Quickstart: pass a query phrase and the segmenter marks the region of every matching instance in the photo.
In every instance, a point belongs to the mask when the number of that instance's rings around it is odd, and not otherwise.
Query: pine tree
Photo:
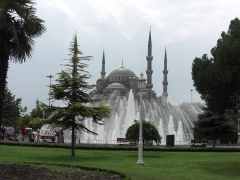
[[[96,123],[101,124],[103,123],[102,119],[110,114],[110,108],[104,105],[94,106],[91,99],[89,95],[90,87],[87,81],[90,77],[87,69],[87,65],[85,62],[91,58],[88,56],[81,56],[81,52],[78,46],[77,36],[75,36],[72,44],[70,49],[71,55],[70,63],[69,63],[64,66],[67,68],[59,73],[56,82],[52,87],[52,95],[53,99],[63,101],[65,105],[64,107],[53,107],[55,110],[49,118],[50,121],[67,129],[72,129],[71,146],[71,156],[74,157],[75,155],[75,134],[76,128],[90,133],[96,134],[96,133],[84,126],[83,123],[84,120],[92,120]]]

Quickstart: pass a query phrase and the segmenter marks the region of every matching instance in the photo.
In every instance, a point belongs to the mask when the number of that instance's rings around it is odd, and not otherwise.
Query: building
[[[132,90],[135,96],[142,96],[149,99],[153,98],[157,98],[155,92],[153,91],[152,74],[153,74],[152,65],[153,58],[152,53],[152,41],[151,32],[150,30],[148,41],[148,53],[146,57],[147,64],[146,71],[146,80],[142,72],[139,77],[131,70],[127,68],[123,64],[119,68],[115,69],[107,75],[105,69],[106,60],[105,57],[105,52],[103,52],[102,63],[101,77],[97,80],[96,85],[96,89],[91,93],[94,100],[100,100],[108,96],[113,93],[116,93],[121,96],[127,96],[130,90]],[[166,97],[163,99],[166,99],[168,95],[167,88],[168,84],[167,77],[168,72],[167,67],[167,53],[165,48],[164,66],[163,75],[164,75],[163,84],[163,93],[162,97]]]

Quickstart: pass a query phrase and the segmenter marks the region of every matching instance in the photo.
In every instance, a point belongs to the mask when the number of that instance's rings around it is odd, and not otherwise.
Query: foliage
[[[54,123],[61,126],[65,128],[71,128],[72,132],[72,157],[75,156],[75,130],[78,129],[95,134],[97,134],[83,125],[83,121],[90,118],[96,123],[101,124],[103,118],[109,115],[110,111],[108,107],[103,105],[97,106],[92,105],[91,97],[89,95],[90,86],[88,85],[87,80],[89,79],[89,75],[86,69],[88,64],[84,63],[89,60],[90,56],[79,56],[82,54],[79,49],[78,45],[77,36],[75,36],[72,44],[70,50],[72,56],[70,60],[70,63],[66,64],[66,69],[58,74],[58,79],[56,80],[56,84],[52,86],[52,95],[53,99],[63,101],[65,105],[64,107],[53,107],[55,110],[49,118],[50,122]]]
[[[10,91],[11,90],[7,89],[6,88],[5,95],[3,103],[3,125],[6,126],[11,126],[16,127],[16,123],[17,119],[21,117],[26,111],[26,107],[22,107],[21,103],[21,99],[20,98],[16,98]]]
[[[29,127],[35,129],[39,129],[44,124],[48,114],[49,114],[48,106],[44,103],[38,100],[36,102],[36,107],[32,109],[31,113],[30,114],[26,114],[20,118],[18,119],[17,126],[18,127],[22,128],[23,127]]]
[[[161,137],[158,132],[154,125],[153,125],[149,122],[143,121],[143,140],[146,142],[150,142],[155,141],[156,144],[159,144],[161,140]],[[131,126],[128,129],[126,135],[126,139],[130,141],[131,142],[137,142],[139,137],[139,122],[135,121],[135,123]]]
[[[206,101],[208,109],[214,112],[222,114],[227,109],[232,109],[237,105],[234,97],[238,97],[240,92],[240,83],[239,85],[240,77],[240,50],[239,52],[240,44],[240,19],[235,19],[231,21],[228,32],[223,32],[220,39],[218,41],[216,47],[212,48],[211,52],[212,56],[210,59],[206,54],[201,58],[196,58],[193,63],[192,70],[192,74],[194,85],[199,93],[200,93],[202,98]]]
[[[217,42],[217,44],[211,51],[211,57],[208,57],[205,53],[201,58],[197,58],[193,61],[192,70],[192,76],[196,90],[200,93],[201,97],[206,103],[206,107],[204,110],[204,114],[200,116],[200,122],[197,123],[195,130],[199,131],[199,132],[208,130],[207,137],[213,139],[217,138],[221,138],[224,134],[225,129],[230,128],[229,124],[234,124],[230,121],[237,121],[237,118],[233,119],[230,119],[225,115],[227,110],[232,110],[236,115],[239,104],[240,86],[240,41],[240,20],[237,18],[231,21],[228,32],[222,32],[221,37]],[[234,126],[231,126],[232,128],[231,132],[233,132],[232,137],[235,137],[236,130]],[[224,125],[228,124],[228,128]]]
[[[31,117],[36,118],[40,118],[45,119],[47,116],[49,107],[48,109],[48,106],[46,104],[38,100],[36,102],[36,107],[33,109],[32,110],[30,114],[31,114]]]
[[[31,119],[28,124],[28,126],[34,129],[38,129],[42,127],[41,126],[45,123],[44,122],[50,113],[48,106],[44,103],[39,101],[38,99],[36,102],[36,107],[32,110],[30,114],[31,118]]]
[[[33,116],[29,122],[28,126],[31,127],[31,128],[37,130],[35,129],[40,129],[44,123],[44,120],[41,118],[37,117],[33,118]]]
[[[17,123],[17,127],[20,128],[27,127],[31,128],[35,130],[40,129],[41,127],[44,123],[45,122],[44,119],[37,117],[33,117],[27,114],[22,117],[18,118]]]
[[[26,114],[25,115],[17,119],[16,123],[16,127],[18,128],[29,127],[29,124],[31,120],[32,119],[30,115]]]
[[[3,105],[4,96],[4,92],[6,87],[6,82],[8,69],[10,61],[23,63],[27,57],[31,56],[31,53],[34,40],[33,39],[43,33],[45,29],[43,25],[43,20],[42,20],[36,16],[36,9],[34,8],[34,4],[32,0],[10,0],[12,1],[1,0],[0,7],[0,68],[0,126],[2,125]]]
[[[221,140],[221,143],[230,143],[228,142],[235,143],[237,140],[237,132],[236,128],[233,128],[237,125],[236,124],[235,118],[233,114],[229,114],[229,112],[222,115],[219,115],[213,114],[209,112],[205,112],[204,114],[199,114],[199,119],[196,123],[195,121],[194,133],[196,140],[201,141],[208,140],[212,140],[215,147],[217,139]]]

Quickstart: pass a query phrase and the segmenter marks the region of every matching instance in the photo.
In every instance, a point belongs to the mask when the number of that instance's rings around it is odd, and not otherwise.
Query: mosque
[[[107,118],[104,119],[104,126],[97,125],[91,121],[86,121],[85,126],[97,133],[99,136],[95,136],[84,133],[80,135],[81,142],[90,143],[114,144],[118,138],[125,138],[126,133],[128,128],[138,120],[142,118],[152,124],[158,129],[159,133],[163,139],[162,144],[165,144],[165,137],[168,135],[175,135],[176,144],[188,144],[193,137],[193,133],[192,131],[194,124],[201,109],[199,105],[190,103],[185,103],[178,105],[171,103],[168,96],[168,69],[167,65],[168,61],[166,48],[165,50],[162,87],[163,87],[162,95],[157,96],[153,89],[153,84],[152,79],[153,71],[152,64],[153,60],[152,51],[152,40],[151,31],[150,29],[148,40],[148,47],[146,59],[146,79],[143,73],[138,76],[131,70],[123,66],[123,64],[118,68],[107,74],[105,68],[106,61],[104,51],[102,58],[102,64],[100,78],[96,81],[95,88],[91,91],[90,95],[94,103],[105,102],[111,107],[111,115]]]
[[[114,92],[121,96],[127,96],[130,90],[132,90],[136,98],[140,96],[144,98],[150,99],[152,98],[157,99],[156,94],[153,90],[152,75],[153,75],[152,64],[153,59],[152,52],[152,44],[151,31],[149,32],[148,47],[148,53],[146,57],[147,64],[146,75],[146,80],[142,72],[139,77],[131,70],[124,67],[123,62],[121,66],[114,70],[107,75],[105,69],[105,65],[106,61],[105,58],[105,54],[103,51],[102,64],[101,77],[97,80],[96,85],[96,89],[92,92],[92,96],[95,101],[103,99],[105,97],[107,97]],[[163,83],[163,95],[158,99],[162,99],[166,100],[168,96],[167,88],[168,86],[168,82],[167,77],[168,73],[167,64],[167,53],[165,48],[164,66],[163,75],[164,76]]]

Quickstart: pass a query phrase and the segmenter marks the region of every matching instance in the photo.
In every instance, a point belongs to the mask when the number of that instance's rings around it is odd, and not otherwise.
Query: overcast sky
[[[153,75],[154,89],[158,95],[162,93],[163,66],[164,48],[165,46],[168,52],[169,82],[169,94],[173,100],[180,103],[190,101],[190,89],[192,88],[191,67],[194,57],[200,56],[204,53],[209,53],[211,48],[214,46],[222,31],[227,31],[231,18],[240,17],[240,0],[164,0],[38,0],[36,5],[37,9],[37,13],[45,22],[47,30],[41,37],[36,40],[32,56],[25,64],[11,64],[8,77],[9,87],[17,96],[23,98],[23,104],[30,109],[34,107],[36,99],[47,102],[48,92],[48,79],[45,77],[49,74],[55,74],[62,69],[61,64],[68,58],[70,41],[71,43],[74,33],[78,34],[81,51],[86,55],[94,56],[90,63],[89,70],[92,76],[91,81],[93,82],[100,77],[102,50],[105,49],[106,57],[106,67],[107,73],[120,66],[122,59],[124,59],[124,65],[135,72],[138,75],[146,70],[146,60],[148,32],[151,24],[152,30],[153,52],[154,59],[153,64],[154,71]],[[193,101],[200,101],[198,94],[194,91]]]

